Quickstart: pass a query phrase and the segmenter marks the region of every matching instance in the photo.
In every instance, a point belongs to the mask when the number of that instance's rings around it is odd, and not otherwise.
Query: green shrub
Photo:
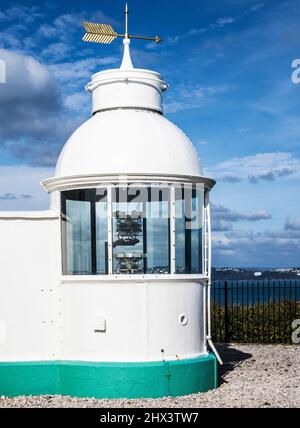
[[[280,343],[285,344],[292,343],[292,322],[296,319],[300,319],[300,302],[283,301],[275,303],[259,304],[251,306],[229,305],[226,312],[225,306],[212,305],[212,331],[213,339],[217,342],[263,343]]]

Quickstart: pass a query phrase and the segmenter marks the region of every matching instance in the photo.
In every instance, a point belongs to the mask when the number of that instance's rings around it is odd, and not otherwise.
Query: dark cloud
[[[233,227],[231,223],[228,221],[216,218],[217,219],[213,219],[212,223],[212,227],[213,231],[218,232],[226,232],[232,230]]]
[[[0,57],[5,61],[7,69],[7,84],[1,85],[0,108],[0,146],[10,152],[15,157],[33,165],[48,166],[55,164],[58,154],[69,135],[81,121],[73,117],[65,119],[64,114],[61,92],[55,80],[46,68],[32,57],[9,51],[0,49]]]
[[[272,172],[270,172],[268,173],[255,176],[253,175],[248,176],[249,183],[250,182],[255,184],[258,183],[260,181],[274,181],[276,177],[274,173]]]
[[[279,266],[298,266],[300,263],[299,251],[300,245],[300,228],[297,230],[267,231],[260,233],[255,233],[252,231],[247,231],[233,230],[221,236],[215,234],[213,237],[213,256],[214,264],[218,265],[255,266],[262,266],[266,267]]]
[[[16,200],[17,198],[14,194],[8,193],[7,193],[3,195],[0,195],[0,200],[3,201],[7,201]]]
[[[32,195],[26,194],[17,195],[13,193],[7,193],[3,195],[0,195],[0,200],[3,201],[14,201],[18,199],[31,199],[33,198]]]
[[[232,176],[228,175],[224,175],[226,176],[222,177],[221,181],[232,183],[237,183],[242,181],[243,180],[239,177]]]
[[[286,220],[285,229],[285,230],[290,231],[299,231],[300,233],[300,218],[289,218]]]
[[[252,183],[256,184],[260,181],[267,181],[271,182],[276,180],[276,178],[286,177],[291,175],[294,174],[294,169],[283,168],[282,170],[279,170],[275,172],[269,172],[264,174],[252,175],[248,176],[248,180]]]
[[[271,219],[272,215],[265,210],[262,210],[250,212],[241,212],[235,211],[221,205],[212,204],[212,214],[213,222],[215,222],[225,226],[225,229],[221,230],[230,230],[228,221],[229,222],[248,221],[253,222]]]
[[[297,178],[299,177],[300,165],[300,160],[291,153],[281,152],[271,152],[267,153],[259,153],[254,155],[227,160],[218,164],[207,174],[214,177],[218,180],[232,183],[236,183],[244,181],[248,181],[255,184],[262,181],[272,182],[280,178],[290,177]]]

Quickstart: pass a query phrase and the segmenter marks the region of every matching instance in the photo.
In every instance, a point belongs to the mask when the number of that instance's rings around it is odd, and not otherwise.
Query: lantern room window
[[[133,188],[120,188],[114,189],[113,194],[113,274],[166,274],[170,273],[170,252],[169,221],[170,193],[170,189],[140,187],[142,188]]]
[[[102,275],[108,273],[108,225],[107,218],[108,214],[107,189],[99,189],[95,190],[78,190],[62,192],[62,239],[63,273],[66,275]]]
[[[65,191],[61,193],[62,221],[62,243],[63,275],[137,275],[200,274],[202,273],[204,192],[203,187],[192,186],[162,187],[158,185],[150,187],[142,186],[129,186]]]
[[[91,213],[91,192],[82,190],[71,192],[65,192],[63,200],[63,212],[65,215],[63,223],[63,241],[65,257],[64,258],[64,273],[71,273],[75,275],[90,274],[92,273],[92,259],[91,255],[92,249]]]
[[[176,223],[175,229],[176,235],[176,240],[175,244],[176,248],[176,274],[193,274],[202,273],[202,241],[203,221],[204,193],[202,187],[192,186],[182,186],[175,189]]]

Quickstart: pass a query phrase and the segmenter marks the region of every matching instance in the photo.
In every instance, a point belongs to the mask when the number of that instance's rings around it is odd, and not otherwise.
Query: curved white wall
[[[133,68],[129,70],[119,69],[102,71],[94,75],[91,82],[87,85],[86,89],[92,93],[92,109],[93,113],[103,110],[117,108],[140,108],[163,112],[162,101],[162,93],[168,86],[164,83],[161,76],[157,73],[152,71]]]
[[[190,358],[204,354],[206,350],[206,341],[204,333],[203,306],[203,285],[196,283],[157,282],[129,283],[109,283],[104,281],[95,283],[67,283],[62,286],[64,320],[63,359],[72,360],[103,361],[118,361],[122,362],[139,361],[161,361],[163,357],[161,350],[165,351],[164,356],[166,360]],[[189,321],[183,326],[179,321],[180,315],[185,315]],[[94,331],[104,329],[105,324],[105,331]]]
[[[61,280],[60,231],[59,219],[54,216],[40,218],[32,212],[32,217],[25,219],[16,218],[0,219],[0,232],[2,238],[0,242],[0,361],[78,360],[89,361],[118,361],[122,362],[139,361],[161,361],[163,357],[167,360],[191,358],[204,354],[206,350],[206,341],[204,327],[203,294],[205,286],[197,282],[185,281],[117,281],[98,280],[94,277],[88,281],[78,278]],[[188,320],[186,325],[180,324],[180,318],[183,314]]]

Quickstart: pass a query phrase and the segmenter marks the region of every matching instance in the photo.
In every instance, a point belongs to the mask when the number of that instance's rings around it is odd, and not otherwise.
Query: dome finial
[[[134,68],[131,58],[130,51],[130,40],[129,38],[125,38],[123,41],[124,47],[124,53],[122,63],[120,68],[124,70],[130,70]]]
[[[128,24],[128,18],[129,14],[128,3],[126,3],[125,10],[125,39],[129,39]]]
[[[124,47],[124,53],[122,63],[120,68],[124,70],[130,70],[134,68],[133,65],[131,58],[130,51],[130,39],[128,29],[128,18],[129,14],[128,3],[126,3],[125,12],[125,36],[123,41]]]

